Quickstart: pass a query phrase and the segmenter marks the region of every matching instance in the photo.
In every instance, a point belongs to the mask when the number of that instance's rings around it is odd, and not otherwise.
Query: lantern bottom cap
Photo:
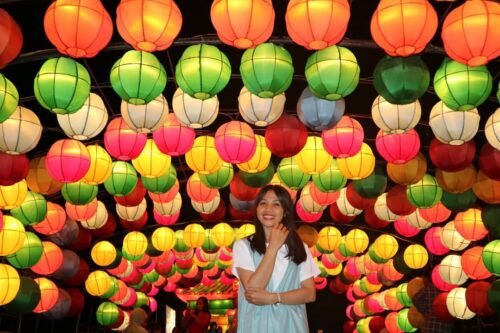
[[[133,97],[125,101],[129,103],[129,104],[138,105],[143,105],[148,103],[149,102],[145,100],[140,98],[136,98]]]
[[[414,46],[406,45],[396,49],[395,52],[397,56],[406,57],[414,54],[415,52],[416,54],[416,49]]]
[[[89,55],[85,50],[75,47],[71,47],[66,49],[61,53],[63,53],[67,54],[74,58],[78,58],[87,57],[88,59]]]
[[[80,109],[72,110],[72,111],[62,108],[51,108],[50,110],[51,112],[56,114],[63,115],[72,114],[79,110]]]
[[[211,98],[212,96],[211,94],[204,92],[196,92],[191,96],[197,99],[203,100]]]
[[[276,94],[274,92],[270,91],[262,91],[257,94],[260,98],[271,98],[275,96]]]
[[[152,52],[157,50],[157,45],[151,42],[143,41],[141,41],[136,44],[134,48],[143,51],[148,52]]]
[[[233,41],[234,46],[238,48],[245,49],[252,47],[255,47],[254,42],[249,39],[245,38],[238,38]]]
[[[458,139],[456,140],[452,140],[448,142],[447,143],[447,144],[452,145],[456,145],[456,146],[465,144],[466,142],[463,140]]]
[[[477,56],[468,60],[466,64],[469,66],[479,66],[487,64],[488,60],[489,60],[488,57],[484,56]],[[462,62],[463,61],[457,60],[458,62]]]
[[[322,40],[314,40],[308,44],[308,48],[314,50],[320,50],[326,48],[328,45],[328,43]]]
[[[328,94],[323,98],[330,101],[335,101],[341,99],[343,96],[339,94],[335,93],[330,93],[332,94]]]
[[[254,123],[255,126],[264,127],[269,125],[269,122],[263,120],[259,120]]]

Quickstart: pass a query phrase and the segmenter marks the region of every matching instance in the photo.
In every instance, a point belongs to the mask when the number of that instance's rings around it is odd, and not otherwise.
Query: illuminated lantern
[[[500,203],[500,181],[497,181],[488,177],[481,171],[479,171],[476,181],[472,189],[477,197],[483,201],[490,204],[495,204]]]
[[[339,122],[345,111],[345,102],[342,98],[334,101],[330,101],[319,98],[313,95],[307,86],[303,91],[297,103],[297,114],[302,123],[314,131],[323,131],[331,128]]]
[[[303,205],[302,200],[299,199],[296,204],[296,212],[299,219],[300,220],[307,223],[313,223],[318,221],[321,219],[324,207],[319,206],[319,212],[315,212],[314,210],[310,212],[306,211],[303,207]]]
[[[483,250],[482,255],[482,259],[484,264],[489,272],[495,275],[500,275],[500,240],[496,239],[487,243]]]
[[[436,138],[443,143],[451,145],[463,145],[464,143],[472,140],[478,131],[480,118],[477,109],[473,109],[461,111],[455,111],[449,108],[440,100],[432,109],[429,118],[429,124]]]
[[[93,246],[91,250],[91,258],[97,265],[102,267],[110,265],[114,262],[117,257],[117,251],[113,244],[107,241],[100,241]]]
[[[463,284],[468,280],[468,276],[464,272],[462,268],[461,261],[461,256],[459,255],[451,254],[442,259],[441,263],[439,265],[439,273],[442,279],[447,283],[459,286]]]
[[[337,158],[337,163],[338,167],[341,172],[346,178],[356,180],[365,178],[369,176],[373,171],[375,167],[375,157],[371,149],[367,143],[363,143],[359,152],[353,156],[344,158]]]
[[[422,245],[416,244],[412,244],[407,247],[404,252],[404,261],[410,268],[415,269],[420,269],[426,266],[429,257],[426,249]]]
[[[457,287],[457,285],[453,285],[448,283],[443,280],[440,274],[440,265],[436,265],[432,270],[431,275],[431,279],[433,283],[436,288],[442,291],[449,291]]]
[[[131,164],[123,161],[117,161],[113,162],[111,175],[104,183],[105,188],[111,195],[120,196],[124,196],[132,192],[136,186],[138,179],[137,174],[135,170]]]
[[[453,288],[448,294],[446,300],[446,305],[449,312],[453,317],[463,320],[467,320],[473,318],[476,314],[469,309],[466,303],[466,299],[465,295],[466,291],[466,288]]]
[[[43,249],[41,257],[37,263],[30,268],[34,273],[41,275],[48,275],[54,273],[62,265],[63,259],[63,254],[61,249],[55,244],[49,241],[42,241],[42,247]]]
[[[391,235],[387,234],[383,234],[376,239],[373,244],[374,248],[374,251],[376,255],[383,259],[391,259],[397,253],[398,249],[398,243],[396,239]]]
[[[136,50],[151,52],[164,50],[171,46],[180,31],[182,24],[182,14],[174,1],[170,0],[153,1],[149,0],[125,0],[120,2],[117,8],[117,16],[116,23],[118,31],[121,37]]]
[[[29,191],[26,196],[22,204],[18,207],[11,210],[11,214],[25,225],[30,225],[35,224],[43,220],[47,213],[47,203],[44,197],[37,193]]]
[[[6,153],[15,155],[27,153],[37,146],[42,134],[42,125],[37,115],[32,111],[19,105],[9,118],[0,123],[0,150]]]
[[[498,217],[500,213],[500,205],[488,205],[482,209],[482,219],[485,226],[486,227],[493,238],[500,238],[500,224],[497,223]]]
[[[305,68],[305,75],[311,91],[318,97],[329,100],[336,100],[345,97],[353,92],[357,86],[359,81],[360,69],[355,56],[349,49],[335,45],[313,53],[308,59]]]
[[[260,189],[258,188],[253,188],[249,186],[246,185],[241,179],[239,175],[239,173],[236,173],[233,178],[230,184],[230,191],[238,200],[247,201],[254,200],[257,196]]]
[[[492,77],[486,66],[471,67],[454,61],[449,58],[445,58],[436,72],[434,76],[434,89],[437,95],[444,103],[447,107],[453,110],[470,110],[482,104],[488,97],[492,89]]]
[[[231,226],[226,223],[218,223],[218,224],[214,226],[211,230],[210,235],[215,245],[221,247],[226,246],[230,246],[233,242],[235,238],[234,230],[231,227]]]
[[[335,191],[325,192],[321,191],[315,184],[314,182],[310,182],[309,185],[309,193],[314,202],[318,203],[318,204],[323,206],[327,206],[337,201],[338,198],[340,194],[339,191]]]
[[[307,129],[295,116],[291,115],[283,114],[277,121],[266,128],[265,134],[266,144],[273,154],[283,158],[293,156],[300,152],[306,143],[307,139]],[[291,137],[297,138],[293,140],[288,139]]]
[[[488,298],[488,291],[492,284],[485,281],[480,281],[471,283],[466,289],[465,295],[466,301],[467,306],[470,310],[478,315],[485,316],[490,316],[494,314],[495,310],[489,305]]]
[[[149,103],[159,96],[166,86],[167,79],[167,75],[163,66],[153,53],[131,50],[125,53],[113,66],[110,73],[110,80],[113,90],[125,101],[132,104],[140,105]]]
[[[421,180],[414,184],[408,185],[406,195],[411,204],[418,208],[428,208],[432,207],[437,204],[440,200],[442,196],[442,190],[439,186],[436,179],[432,175],[426,174]]]
[[[399,217],[394,223],[394,227],[397,232],[401,235],[407,237],[412,237],[418,234],[420,230],[412,225],[408,223],[407,219],[404,217]]]
[[[205,230],[200,224],[192,223],[185,227],[183,237],[184,235],[184,241],[187,246],[193,248],[198,248],[202,246],[205,240]]]
[[[168,111],[168,103],[164,96],[161,94],[150,102],[142,105],[135,105],[122,100],[121,107],[121,115],[128,126],[133,130],[140,133],[151,133],[162,125],[165,121]]]
[[[464,212],[460,212],[456,215],[454,220],[456,229],[464,239],[471,241],[476,241],[480,240],[486,236],[488,232],[483,223],[481,216],[481,209],[471,208]]]
[[[484,65],[490,60],[494,59],[500,55],[500,53],[496,47],[500,41],[500,34],[493,28],[499,23],[500,7],[495,1],[483,1],[479,2],[469,1],[451,11],[446,17],[443,23],[441,36],[443,41],[446,53],[452,58],[457,61],[470,66],[475,66]]]
[[[419,151],[420,147],[420,139],[418,133],[413,129],[400,134],[393,134],[384,132],[380,130],[377,135],[376,140],[376,147],[379,154],[388,162],[396,164],[403,164],[415,158]]]
[[[437,181],[444,191],[455,194],[462,193],[471,189],[475,182],[477,173],[473,165],[472,164],[464,169],[456,172],[448,172],[437,169],[435,173]]]
[[[419,215],[423,218],[431,223],[439,223],[444,222],[448,219],[451,214],[451,211],[445,206],[440,202],[439,201],[436,205],[430,208],[426,208],[418,209]]]
[[[483,246],[476,246],[469,249],[465,250],[461,257],[461,265],[464,272],[468,277],[474,280],[480,280],[490,278],[491,274],[488,270],[483,262],[482,254],[483,254]]]
[[[340,244],[341,238],[342,236],[340,232],[337,228],[329,226],[322,228],[318,234],[318,244],[323,248],[326,250],[330,251],[334,251]]]
[[[141,202],[137,205],[135,206],[124,206],[118,203],[116,205],[116,209],[118,216],[122,219],[126,221],[130,221],[131,222],[139,220],[146,213],[147,205],[146,200],[144,197]]]
[[[327,152],[328,152],[333,156],[339,158],[351,157],[358,153],[361,149],[364,137],[364,131],[360,123],[356,120],[348,116],[343,116],[337,124],[333,128],[323,131],[322,134],[323,145]]]
[[[435,255],[443,255],[448,253],[449,249],[445,246],[444,245],[441,239],[442,235],[442,228],[440,227],[434,227],[429,229],[428,229],[425,235],[424,241],[426,246],[429,251],[430,252]]]
[[[441,240],[444,245],[451,250],[456,251],[460,251],[466,248],[470,243],[470,241],[464,239],[456,229],[454,221],[450,221],[443,227],[441,236]]]
[[[27,185],[25,180],[21,180],[21,181],[12,185],[8,186],[0,186],[0,209],[4,209],[8,210],[13,209],[19,207],[23,203],[26,198],[28,192]]]
[[[90,164],[90,156],[86,147],[79,141],[68,139],[63,139],[55,142],[48,151],[45,161],[47,170],[52,177],[58,181],[63,183],[67,183],[79,181],[88,171]]]
[[[121,320],[119,318],[123,316],[123,312],[115,303],[109,302],[102,302],[98,307],[96,311],[96,319],[99,324],[105,326],[113,326]]]
[[[66,222],[66,214],[64,209],[59,205],[51,202],[47,202],[47,208],[46,215],[42,221],[31,226],[37,232],[44,235],[51,235],[56,233],[60,231],[64,226]]]
[[[234,164],[246,162],[250,160],[256,149],[256,142],[255,135],[251,127],[247,123],[236,121],[231,121],[220,126],[215,133],[215,146],[218,153],[222,160]]]
[[[481,170],[486,176],[495,180],[500,180],[500,151],[491,146],[489,143],[485,143],[481,149],[479,157],[479,165]]]
[[[43,249],[41,240],[35,233],[31,232],[26,232],[24,241],[20,248],[13,253],[7,256],[7,261],[13,266],[20,269],[30,268],[38,262],[42,256]]]
[[[40,300],[39,302],[33,311],[35,313],[43,313],[48,311],[54,307],[57,302],[59,295],[59,289],[54,282],[44,277],[40,277],[33,280],[38,284],[40,291]]]
[[[80,221],[82,226],[86,229],[98,229],[100,228],[107,222],[108,218],[108,212],[105,206],[102,202],[98,200],[97,202],[98,206],[95,215],[86,220],[82,220]]]
[[[294,69],[290,53],[284,48],[271,43],[265,43],[245,51],[242,56],[240,67],[240,72],[243,83],[250,93],[262,98],[271,98],[284,92],[291,84],[293,77]]]
[[[19,99],[19,94],[16,88],[13,83],[9,80],[2,74],[0,74],[0,124],[4,121],[9,118],[16,109],[18,105]],[[2,16],[5,12],[0,10],[0,16]],[[0,61],[0,69],[1,67],[1,58]],[[1,51],[0,53],[0,59],[1,57]]]
[[[179,185],[177,179],[177,175],[176,170],[173,164],[171,164],[169,170],[163,175],[159,177],[155,177],[151,178],[147,177],[141,177],[141,182],[145,188],[149,191],[149,196],[155,201],[170,201],[173,197],[177,193],[179,189]]]
[[[172,102],[173,111],[177,119],[182,125],[195,129],[206,127],[213,123],[217,117],[219,110],[219,101],[217,95],[211,97],[203,100],[192,97],[178,88],[174,94]]]
[[[340,211],[336,203],[334,203],[329,206],[329,211],[330,215],[334,222],[342,224],[345,223],[349,223],[354,220],[356,216],[347,216],[343,214]]]
[[[389,221],[386,221],[381,219],[375,214],[374,207],[370,207],[370,208],[364,210],[364,219],[367,225],[374,228],[379,229],[383,228],[389,225]]]
[[[173,113],[169,114],[167,113],[164,121],[157,129],[153,131],[153,139],[159,150],[165,154],[172,156],[178,156],[183,155],[192,148],[195,138],[195,132],[192,128],[182,125]]]
[[[152,244],[157,250],[165,252],[171,250],[175,244],[176,240],[176,236],[175,232],[171,229],[167,227],[159,227],[152,233],[151,240]]]
[[[143,185],[141,181],[142,180],[138,180],[134,189],[132,192],[125,196],[115,196],[114,199],[119,205],[130,207],[140,205],[144,198],[146,193],[146,189]]]
[[[376,165],[373,172],[369,176],[365,178],[352,181],[353,187],[357,194],[364,198],[375,198],[382,194],[386,190],[387,182],[387,177],[385,173],[381,167]]]
[[[105,272],[101,270],[97,270],[90,273],[87,278],[85,282],[85,288],[88,293],[93,296],[102,296],[107,292],[111,285],[111,280],[109,275]]]
[[[81,181],[79,182],[69,183],[65,183],[62,188],[61,193],[64,199],[68,202],[75,205],[81,205],[88,204],[96,198],[98,191],[98,185],[91,185]]]
[[[337,207],[342,214],[348,216],[354,216],[358,215],[362,213],[362,210],[357,208],[350,203],[347,196],[347,190],[346,188],[342,188],[339,192],[339,197],[336,202]],[[304,188],[304,189],[301,193],[301,200],[304,195],[306,188]],[[304,204],[304,200],[302,200],[303,202]]]
[[[400,217],[390,210],[387,204],[387,193],[384,193],[378,197],[374,205],[374,211],[376,216],[380,219],[386,221],[394,221]]]
[[[383,48],[385,52],[392,56],[396,56],[405,57],[422,52],[434,35],[437,29],[438,23],[438,18],[436,12],[430,3],[426,0],[410,1],[412,0],[383,0],[378,5],[372,17],[370,26],[371,34],[374,40],[379,47]]]
[[[231,181],[233,177],[234,172],[232,164],[223,161],[221,168],[213,173],[203,174],[203,175],[195,173],[203,185],[211,189],[219,189],[228,186]],[[204,201],[202,200],[197,200],[193,198],[196,201]]]
[[[221,168],[223,161],[219,156],[215,146],[215,141],[213,137],[209,136],[200,136],[196,138],[192,148],[185,156],[187,165],[191,169],[195,172],[202,174],[207,174],[215,172]]]
[[[403,133],[414,128],[420,120],[421,116],[421,106],[418,99],[408,104],[392,104],[380,95],[373,101],[371,112],[373,120],[377,127],[379,127],[382,131],[392,133],[392,134]]]
[[[2,8],[0,11],[0,23],[1,21],[0,30],[3,30],[2,38],[0,41],[0,70],[4,67],[17,57],[22,49],[23,39],[22,31],[16,21],[9,15],[7,11]]]
[[[146,250],[148,245],[148,241],[146,237],[143,233],[136,231],[132,231],[125,236],[123,240],[123,251],[132,256],[136,256],[143,255]]]
[[[280,162],[277,168],[277,174],[279,178],[285,185],[291,189],[296,190],[304,187],[311,177],[297,165],[297,156],[283,159]]]
[[[390,333],[400,333],[405,332],[399,328],[398,323],[398,312],[391,312],[386,316],[385,320],[385,324],[386,330]],[[392,308],[391,310],[398,310],[403,306],[401,306],[397,309],[393,307]]]
[[[180,211],[172,215],[161,215],[157,212],[154,210],[153,212],[155,221],[159,224],[162,225],[171,225],[176,223],[180,215]]]
[[[427,229],[431,227],[432,225],[433,224],[421,217],[419,213],[415,210],[414,212],[406,216],[405,216],[407,223],[419,229]]]
[[[170,167],[171,160],[170,156],[163,153],[159,150],[155,143],[152,139],[148,139],[142,151],[139,156],[132,160],[132,163],[135,168],[142,176],[147,177],[157,177],[162,175],[166,173]]]
[[[396,185],[390,189],[387,194],[386,199],[386,203],[389,210],[395,214],[400,216],[404,216],[412,214],[416,209],[409,201],[406,195],[406,186],[400,185]]]
[[[120,160],[129,160],[137,158],[143,150],[146,144],[147,140],[146,134],[136,132],[128,127],[123,118],[117,117],[109,123],[104,134],[104,144],[107,152],[113,157]]]
[[[500,108],[499,108],[489,117],[485,125],[485,135],[487,140],[489,144],[497,150],[500,150]]]
[[[90,158],[90,165],[88,170],[82,180],[86,183],[94,185],[100,184],[107,180],[111,174],[112,170],[112,162],[111,158],[105,149],[97,144],[87,146]]]
[[[171,216],[176,214],[181,211],[180,210],[182,205],[182,198],[180,194],[181,193],[177,193],[173,199],[171,201],[167,202],[154,202],[154,210],[161,215],[169,215]]]
[[[422,153],[418,153],[415,158],[403,164],[399,164],[387,163],[387,174],[391,180],[398,184],[403,185],[407,185],[414,184],[421,180],[424,176],[427,170],[427,163],[425,158]]]
[[[199,174],[195,173],[190,176],[187,182],[186,186],[187,192],[190,198],[195,201],[204,203],[212,201],[218,193],[218,190],[210,188],[203,183],[200,179]]]
[[[13,299],[5,305],[4,309],[9,313],[14,314],[27,314],[31,312],[36,306],[39,303],[41,295],[39,286],[34,280],[28,277],[22,276],[19,280],[20,284],[17,293]],[[16,291],[12,280],[7,282],[8,284],[6,288],[2,286],[2,290],[6,290],[9,292]],[[0,300],[0,304],[4,305],[4,297],[0,296],[1,302]],[[3,281],[3,275],[2,278]]]
[[[368,236],[363,230],[359,229],[351,229],[345,236],[345,245],[348,250],[352,252],[357,254],[362,253],[365,251],[368,246],[369,241]]]
[[[247,123],[262,127],[267,126],[275,122],[283,113],[286,98],[284,93],[275,96],[271,98],[262,98],[249,92],[247,88],[243,86],[238,98],[238,106],[240,114]]]

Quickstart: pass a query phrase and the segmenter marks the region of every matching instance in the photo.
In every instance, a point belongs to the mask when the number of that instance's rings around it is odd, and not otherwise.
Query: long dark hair
[[[203,304],[203,312],[209,313],[209,303],[207,298],[203,296],[199,298],[198,299],[199,302],[201,300]],[[195,307],[195,313],[198,314],[198,309],[199,308]]]
[[[293,203],[289,193],[282,187],[278,185],[268,185],[262,188],[255,200],[254,209],[256,210],[258,205],[262,201],[264,196],[270,191],[275,193],[284,211],[282,222],[289,231],[289,233],[285,243],[287,245],[288,251],[287,257],[291,259],[297,265],[306,260],[306,254],[303,243],[296,231],[293,206]],[[253,250],[261,254],[265,253],[266,249],[264,228],[255,214],[254,224],[255,226],[255,234],[249,238],[250,245]]]

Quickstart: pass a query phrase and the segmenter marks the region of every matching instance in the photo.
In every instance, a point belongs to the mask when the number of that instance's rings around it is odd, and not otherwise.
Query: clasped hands
[[[267,305],[274,304],[277,302],[278,298],[277,299],[277,294],[275,293],[270,292],[262,288],[248,287],[245,291],[245,297],[248,302],[255,305]]]

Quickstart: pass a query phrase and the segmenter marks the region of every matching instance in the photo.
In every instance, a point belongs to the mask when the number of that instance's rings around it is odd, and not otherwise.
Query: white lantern
[[[107,222],[108,216],[108,212],[105,206],[102,202],[98,200],[97,203],[98,203],[98,207],[95,215],[89,219],[80,221],[81,225],[86,229],[98,229],[102,227]]]
[[[446,298],[446,305],[449,313],[454,317],[463,320],[467,320],[472,318],[477,314],[470,310],[467,306],[466,299],[466,288],[460,288],[455,288],[451,290],[448,294]]]
[[[164,96],[161,93],[159,96],[149,103],[142,105],[134,105],[122,100],[121,107],[121,114],[126,124],[132,129],[140,133],[150,133],[160,127],[165,122],[169,109],[168,103]]]
[[[362,213],[364,211],[363,210],[355,208],[348,200],[346,196],[347,187],[346,189],[345,187],[341,189],[339,193],[340,193],[338,198],[336,202],[338,208],[341,213],[346,216],[356,216]]]
[[[34,112],[19,105],[11,116],[0,124],[0,150],[6,153],[14,155],[23,154],[32,150],[38,143],[41,137],[42,131],[42,125],[39,119]]]
[[[57,120],[60,126],[68,137],[78,140],[86,140],[94,137],[101,133],[108,121],[108,113],[103,101],[100,96],[94,93],[90,93],[89,96],[82,107],[77,112],[69,114],[57,114]]]
[[[166,202],[154,202],[154,210],[161,215],[174,215],[178,212],[180,211],[182,204],[182,198],[180,194],[181,193],[177,193],[174,198],[170,201]]]
[[[441,277],[446,283],[454,285],[461,285],[467,281],[469,277],[465,273],[462,268],[461,260],[461,256],[457,255],[451,254],[442,259],[441,263],[439,265],[439,273]]]
[[[449,108],[441,101],[432,108],[429,119],[429,124],[436,138],[444,143],[452,145],[460,145],[473,139],[477,132],[479,127],[480,117],[477,109],[476,108],[464,111],[456,111]]]
[[[220,203],[220,195],[218,192],[217,195],[211,201],[204,203],[191,200],[192,207],[199,213],[208,214],[210,214],[214,212],[218,207]]]
[[[418,211],[419,210],[415,210],[414,212],[409,215],[406,216],[406,221],[412,226],[418,229],[427,229],[431,227],[433,225],[422,217]]]
[[[310,186],[310,182],[303,187],[299,200],[299,201],[302,207],[306,212],[311,214],[320,213],[327,207],[323,206],[314,201],[311,195],[310,194],[309,188]]]
[[[394,221],[398,219],[399,215],[394,214],[389,208],[387,205],[387,193],[382,193],[377,199],[374,205],[374,211],[376,216],[380,219],[384,221]]]
[[[124,220],[129,221],[136,221],[142,217],[146,211],[147,207],[147,203],[145,197],[138,206],[125,206],[118,204],[116,204],[116,210],[119,217]]]
[[[208,99],[202,100],[192,97],[185,93],[179,88],[175,92],[172,102],[173,111],[179,122],[188,127],[195,129],[199,129],[208,126],[214,122],[218,114],[219,108],[219,103],[218,98],[216,95]]]
[[[412,129],[417,125],[421,117],[421,106],[417,98],[413,103],[401,105],[393,104],[387,101],[380,95],[373,102],[371,111],[373,120],[378,127],[385,132],[388,132],[394,134],[400,134]]]
[[[451,250],[456,251],[461,251],[465,249],[471,242],[462,237],[455,227],[454,221],[450,221],[443,227],[441,235],[441,240],[444,246]]]
[[[485,135],[488,142],[491,146],[498,150],[500,150],[500,108],[497,108],[497,109],[488,119],[485,126]]]
[[[246,87],[243,87],[240,92],[238,99],[239,107],[239,111],[245,121],[256,126],[264,127],[274,123],[281,115],[284,109],[286,98],[284,93],[275,96],[271,98],[262,98],[249,92]]]

